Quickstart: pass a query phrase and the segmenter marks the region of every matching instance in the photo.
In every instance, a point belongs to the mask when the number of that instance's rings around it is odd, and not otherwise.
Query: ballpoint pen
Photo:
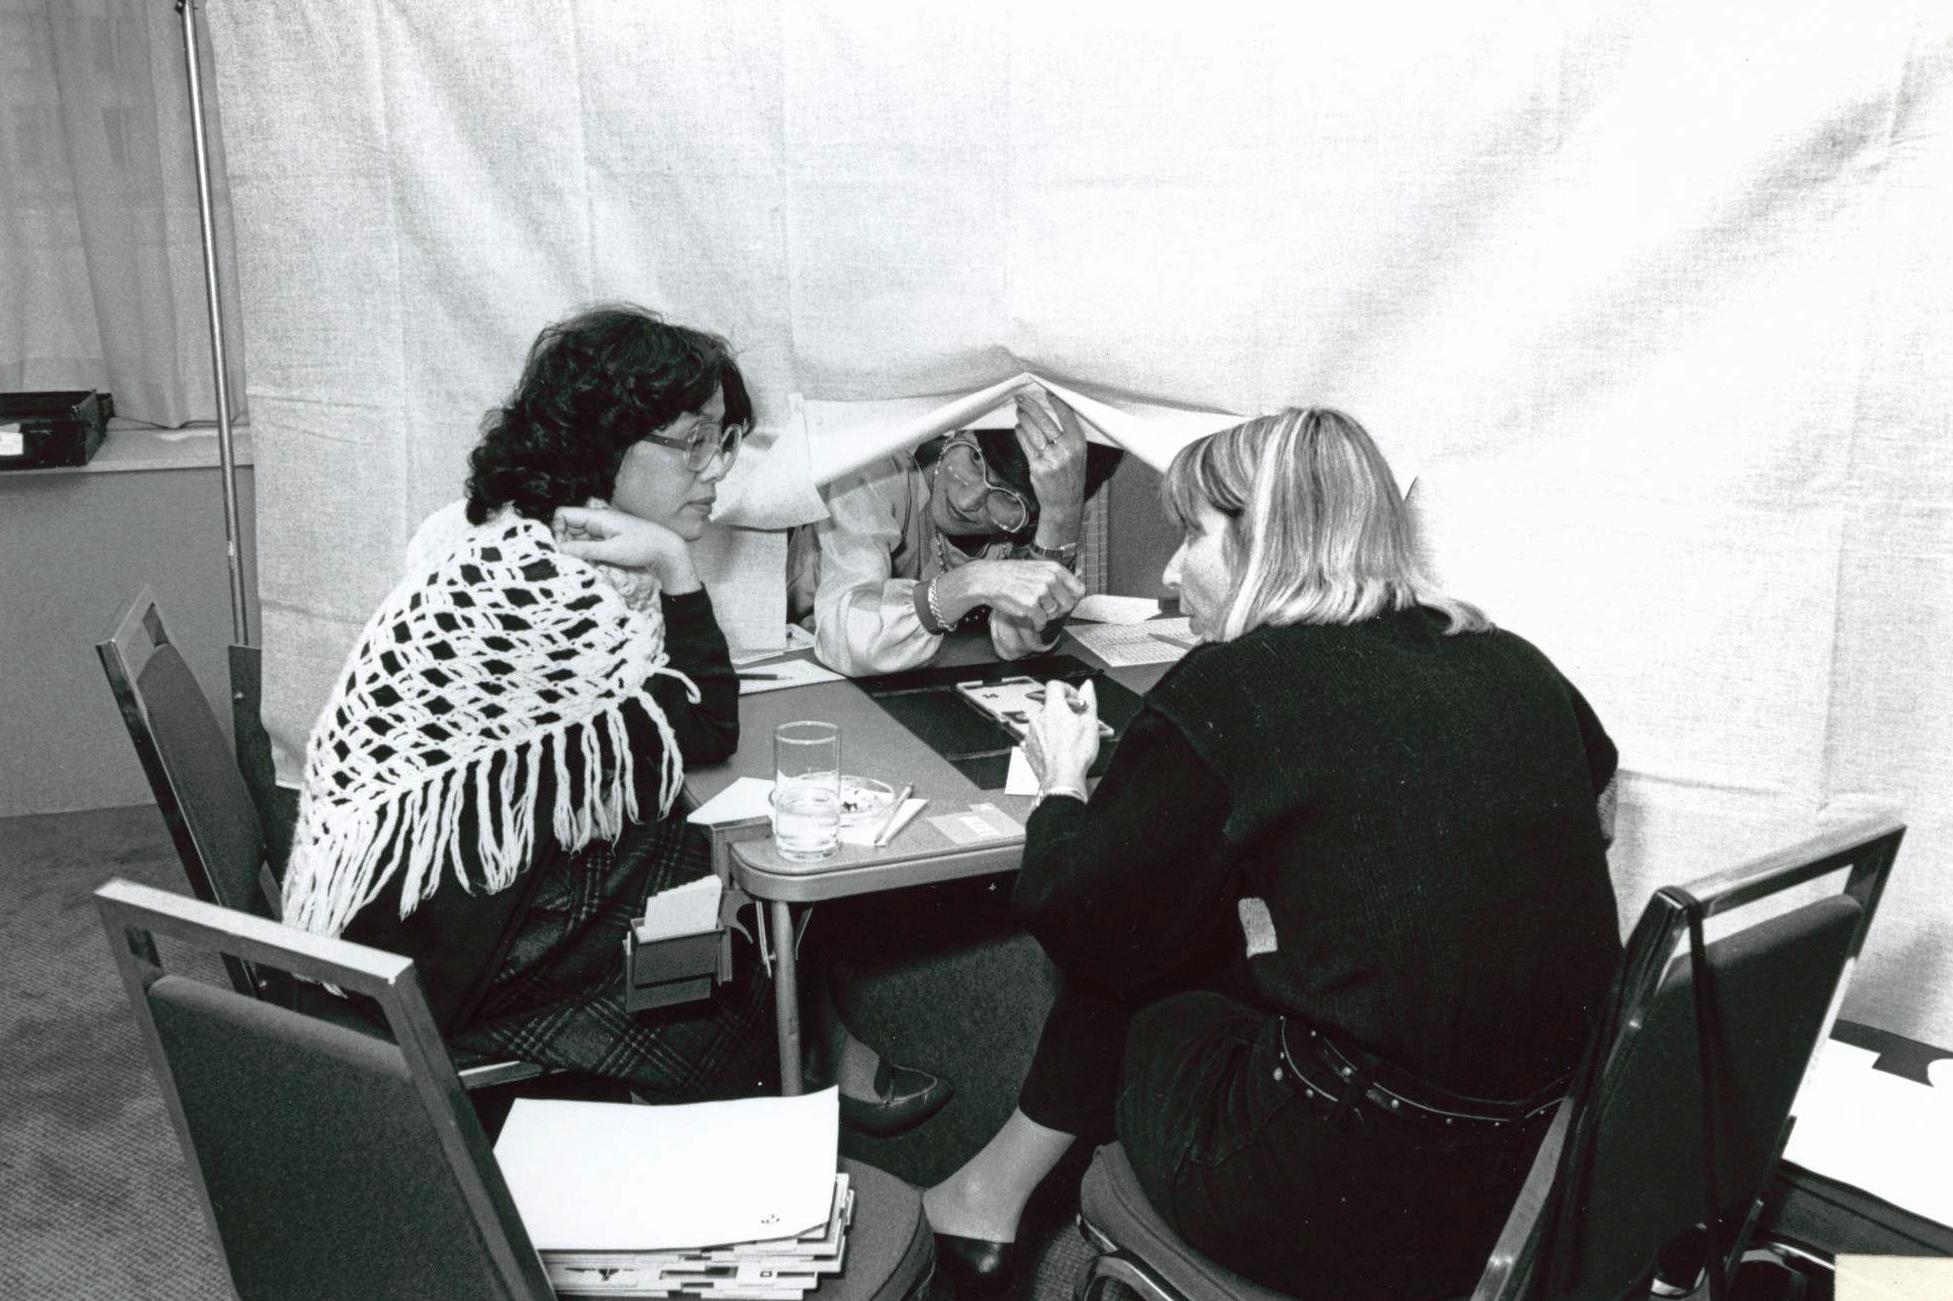
[[[773,681],[783,680],[785,675],[777,673],[742,671],[737,673],[738,678],[744,680]]]
[[[914,789],[913,783],[904,786],[893,801],[889,810],[877,828],[871,843],[876,847],[885,846],[896,822]]]

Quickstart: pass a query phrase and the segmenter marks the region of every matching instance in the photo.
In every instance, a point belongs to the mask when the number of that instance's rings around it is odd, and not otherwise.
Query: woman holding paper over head
[[[1410,517],[1382,455],[1354,419],[1317,407],[1252,420],[1185,448],[1166,475],[1166,506],[1185,534],[1164,575],[1203,640],[1149,692],[1090,796],[1085,777],[1099,744],[1094,697],[1053,686],[1026,744],[1042,784],[1012,905],[1064,975],[1014,1115],[985,1148],[924,1198],[943,1260],[978,1291],[1007,1279],[1017,1221],[1029,1193],[1077,1138],[1119,1139],[1148,1198],[1191,1245],[1252,1280],[1300,1298],[1444,1297],[1470,1290],[1606,992],[1620,946],[1606,859],[1616,751],[1583,697],[1538,650],[1432,586],[1417,560]]]
[[[916,668],[932,660],[951,628],[986,624],[997,655],[1012,660],[1051,648],[1057,623],[1085,592],[1076,574],[1085,503],[1115,469],[1123,453],[1088,441],[1077,415],[1048,393],[1051,411],[1029,395],[1018,397],[1016,430],[967,429],[930,440],[912,451],[881,459],[832,485],[824,494],[830,518],[796,532],[790,568],[790,616],[800,621],[811,614],[818,658],[839,672],[862,677]]]
[[[632,307],[601,307],[543,329],[507,403],[487,413],[464,498],[429,517],[409,544],[407,574],[367,625],[309,742],[298,826],[284,885],[284,920],[317,933],[345,937],[414,958],[443,1035],[457,1047],[617,1079],[652,1100],[736,1095],[767,1088],[772,1057],[764,991],[748,964],[707,1003],[635,1017],[623,1008],[622,938],[650,895],[710,874],[705,843],[671,812],[687,765],[721,762],[738,745],[738,690],[727,647],[691,556],[754,412],[743,378],[724,340]]]

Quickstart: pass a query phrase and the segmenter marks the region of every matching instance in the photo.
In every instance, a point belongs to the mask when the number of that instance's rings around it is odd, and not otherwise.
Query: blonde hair
[[[1357,623],[1383,612],[1422,604],[1442,611],[1449,619],[1448,633],[1487,630],[1491,625],[1480,609],[1439,592],[1419,561],[1412,519],[1389,466],[1369,435],[1353,417],[1332,408],[1314,407],[1259,417],[1202,439],[1181,450],[1170,465],[1162,488],[1166,512],[1184,530],[1205,504],[1229,519],[1223,548],[1234,582],[1216,640],[1232,640],[1262,625]]]

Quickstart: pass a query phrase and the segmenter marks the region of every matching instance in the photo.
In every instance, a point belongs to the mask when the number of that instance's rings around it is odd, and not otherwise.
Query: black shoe
[[[944,1275],[951,1281],[959,1298],[988,1297],[1000,1295],[1009,1289],[1014,1279],[1017,1257],[1016,1244],[940,1233],[935,1233],[934,1239],[939,1265]]]
[[[838,1100],[841,1123],[871,1136],[888,1137],[907,1132],[930,1118],[948,1102],[955,1089],[949,1081],[917,1069],[891,1064],[884,1057],[878,1066],[874,1081],[877,1099],[873,1101],[855,1099],[843,1092]]]

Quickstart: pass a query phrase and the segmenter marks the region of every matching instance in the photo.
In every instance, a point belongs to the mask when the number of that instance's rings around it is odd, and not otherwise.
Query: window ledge
[[[12,479],[43,476],[218,468],[220,461],[216,426],[194,425],[181,429],[165,429],[112,418],[105,439],[92,460],[85,466],[51,467],[0,472],[0,483]],[[233,425],[233,452],[236,465],[252,465],[253,459],[248,422]]]

